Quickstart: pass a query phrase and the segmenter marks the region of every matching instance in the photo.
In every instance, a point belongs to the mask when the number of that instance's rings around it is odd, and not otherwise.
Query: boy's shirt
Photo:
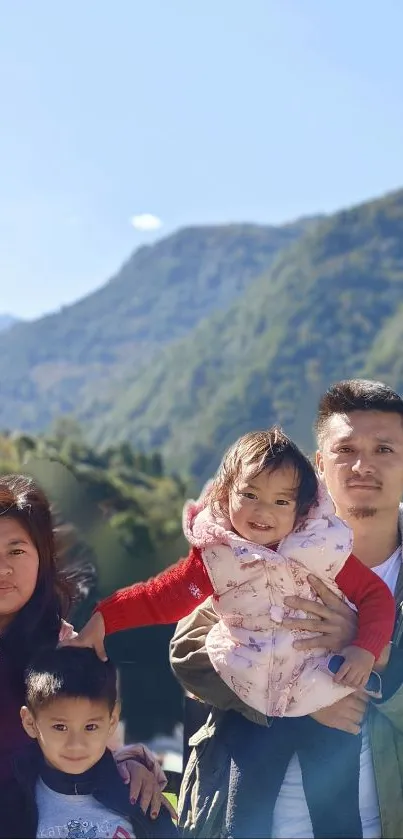
[[[42,779],[38,779],[36,786],[35,794],[38,811],[38,820],[37,837],[48,837],[64,839],[134,839],[135,835],[129,821],[119,814],[108,809],[91,795],[67,795],[53,790],[46,786]]]
[[[139,804],[130,804],[129,790],[120,777],[112,753],[107,749],[100,761],[86,773],[74,775],[59,772],[46,765],[37,743],[31,743],[30,747],[15,758],[14,777],[0,785],[0,839],[37,839],[42,836],[54,839],[150,839],[178,839],[178,830],[164,806],[156,819],[151,819],[149,813],[144,814]]]

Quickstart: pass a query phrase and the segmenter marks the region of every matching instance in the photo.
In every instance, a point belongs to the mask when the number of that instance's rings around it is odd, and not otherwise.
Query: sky
[[[113,0],[0,0],[0,311],[31,319],[81,298],[108,280],[140,244],[149,243],[187,225],[242,221],[275,224],[318,212],[332,212],[403,186],[403,0],[231,0]]]

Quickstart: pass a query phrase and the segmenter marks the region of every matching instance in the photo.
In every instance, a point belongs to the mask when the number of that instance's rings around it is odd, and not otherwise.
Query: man
[[[403,652],[400,646],[403,633],[403,584],[401,530],[399,522],[399,507],[403,492],[403,400],[385,384],[362,380],[353,380],[333,385],[321,399],[316,422],[317,448],[316,462],[319,476],[326,483],[335,504],[337,514],[349,523],[354,532],[354,554],[381,576],[396,596],[397,612],[394,639],[376,664],[382,674],[383,694],[381,701],[369,703],[366,694],[353,694],[314,715],[317,722],[353,734],[363,731],[361,759],[359,805],[364,839],[403,837]],[[268,724],[264,717],[241,703],[212,669],[204,644],[206,635],[216,619],[211,603],[207,602],[179,623],[171,645],[171,666],[186,689],[214,707],[206,725],[192,739],[193,750],[184,776],[180,801],[180,820],[185,834],[200,837],[220,836],[228,788],[228,757],[225,745],[225,711],[242,713],[262,725]],[[305,609],[308,615],[305,619],[287,621],[289,627],[310,630],[318,636],[298,642],[306,647],[324,647],[336,652],[350,642],[355,633],[355,614],[317,581],[311,581],[323,602],[315,604],[292,597],[287,603],[292,607]],[[289,766],[275,809],[272,834],[275,839],[307,839],[313,835],[298,762],[295,756]]]

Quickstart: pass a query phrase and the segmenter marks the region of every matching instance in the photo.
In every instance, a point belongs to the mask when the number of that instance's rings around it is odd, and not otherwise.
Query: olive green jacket
[[[229,775],[229,762],[223,738],[214,737],[223,719],[223,711],[234,710],[241,713],[258,724],[267,725],[266,717],[242,703],[213,670],[205,648],[205,638],[209,628],[218,620],[209,599],[190,615],[179,622],[171,644],[171,666],[175,675],[189,693],[196,695],[214,707],[206,724],[191,738],[192,752],[184,774],[179,802],[179,822],[183,835],[203,839],[220,837],[225,809]],[[369,727],[380,811],[383,839],[401,839],[403,835],[403,565],[396,586],[396,623],[389,663],[382,675],[383,689],[383,700],[371,703],[369,710]]]

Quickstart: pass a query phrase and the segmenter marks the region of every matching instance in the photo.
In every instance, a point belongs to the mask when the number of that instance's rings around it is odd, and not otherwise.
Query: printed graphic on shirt
[[[38,824],[37,835],[38,839],[134,839],[135,835],[130,822],[124,817],[115,812],[108,809],[91,795],[68,795],[56,792],[47,787],[40,778],[36,787],[36,800],[38,808]]]
[[[64,839],[133,839],[134,835],[132,831],[128,829],[128,824],[124,819],[120,820],[117,816],[116,820],[106,819],[101,822],[96,823],[83,819],[73,819],[69,821],[64,825],[54,825],[38,831],[38,837],[48,837]]]
[[[97,835],[98,831],[96,826],[89,827],[88,822],[79,820],[73,820],[67,823],[67,829],[68,827],[67,839],[97,839]]]

